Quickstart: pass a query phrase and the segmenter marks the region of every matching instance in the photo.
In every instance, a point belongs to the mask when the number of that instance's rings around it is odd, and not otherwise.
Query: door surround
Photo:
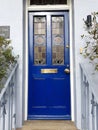
[[[24,114],[23,116],[24,120],[27,120],[27,111],[28,107],[27,109],[28,104],[27,106],[28,102],[28,12],[31,11],[39,11],[44,10],[42,11],[46,10],[45,11],[49,10],[50,11],[54,10],[56,11],[64,10],[66,10],[64,11],[69,10],[69,15],[70,21],[69,25],[70,29],[70,70],[71,68],[70,80],[71,96],[71,109],[72,121],[76,120],[75,119],[75,107],[74,103],[75,105],[74,101],[75,102],[74,98],[73,98],[75,94],[74,83],[74,70],[73,72],[74,64],[74,59],[73,52],[74,54],[73,50],[74,46],[73,48],[74,45],[72,44],[73,40],[72,36],[73,34],[72,35],[73,30],[72,25],[72,4],[71,0],[68,3],[68,5],[59,5],[53,6],[55,5],[37,6],[29,6],[27,1],[26,3],[25,18],[25,43],[24,47],[25,45],[24,53],[26,53],[25,60],[25,72],[26,70],[25,78],[25,82],[24,99],[23,99],[24,104],[23,108],[24,106]]]

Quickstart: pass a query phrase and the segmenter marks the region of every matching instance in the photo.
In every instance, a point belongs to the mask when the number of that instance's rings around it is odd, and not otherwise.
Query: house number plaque
[[[7,39],[11,38],[10,37],[10,26],[0,26],[0,36],[2,36]]]

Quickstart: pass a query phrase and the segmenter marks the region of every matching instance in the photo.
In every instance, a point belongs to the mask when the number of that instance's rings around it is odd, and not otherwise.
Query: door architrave
[[[70,1],[72,0],[68,1],[68,5],[58,5],[54,6],[50,5],[46,6],[47,5],[43,6],[42,5],[40,6],[30,6],[28,3],[30,2],[26,1],[25,5],[26,3],[25,12],[25,20],[24,24],[25,30],[24,28],[25,32],[24,31],[25,38],[24,53],[26,54],[25,56],[24,65],[25,63],[24,70],[26,71],[25,76],[25,88],[23,96],[24,97],[23,101],[24,99],[23,103],[24,101],[24,111],[23,120],[27,120],[27,113],[28,109],[27,111],[28,107],[27,109],[28,104],[27,106],[28,102],[28,12],[30,11],[34,11],[34,10],[38,11],[45,10],[45,11],[49,10],[49,11],[53,10],[57,11],[58,10],[69,10],[70,24],[69,22],[70,30],[70,67],[71,71],[70,80],[71,96],[71,109],[72,121],[76,120],[75,117],[76,119],[75,114],[76,113],[75,110],[76,112],[75,108],[76,104],[75,106],[76,102],[75,97],[73,99],[74,94],[75,96],[75,91],[74,74],[73,67],[74,69],[74,50],[73,52],[74,45],[72,44],[73,40],[73,29],[72,24],[73,26],[72,21],[73,23],[72,16],[73,16],[72,13],[73,15],[72,10],[72,1]]]

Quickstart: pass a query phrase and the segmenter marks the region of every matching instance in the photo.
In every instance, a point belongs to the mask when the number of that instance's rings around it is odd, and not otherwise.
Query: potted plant
[[[0,36],[0,92],[2,90],[3,84],[4,79],[8,77],[7,76],[10,70],[17,61],[16,58],[18,57],[15,57],[12,53],[13,48],[12,47],[10,44],[11,44],[11,41],[7,39],[3,38],[5,37]]]
[[[95,70],[97,70],[98,72],[98,12],[93,12],[91,15],[91,23],[87,23],[90,21],[87,22],[87,19],[86,22],[83,18],[84,22],[85,32],[86,30],[85,34],[81,35],[81,37],[83,40],[83,44],[85,45],[83,49],[83,53],[82,53],[85,58],[89,58],[90,62],[94,64],[95,66]]]

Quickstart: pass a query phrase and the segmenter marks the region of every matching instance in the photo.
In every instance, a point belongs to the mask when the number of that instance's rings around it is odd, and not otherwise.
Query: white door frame
[[[72,121],[75,121],[75,112],[76,114],[75,109],[75,92],[74,77],[75,79],[74,74],[74,57],[73,53],[74,55],[73,49],[74,51],[73,47],[74,49],[73,40],[73,28],[72,23],[73,25],[72,16],[72,1],[70,0],[68,0],[68,4],[66,5],[42,5],[44,6],[40,5],[42,6],[39,5],[29,6],[29,0],[24,4],[26,4],[25,17],[25,37],[24,41],[25,41],[24,53],[26,54],[25,57],[25,61],[24,65],[25,65],[24,69],[25,73],[25,77],[24,81],[25,87],[23,99],[24,100],[23,103],[23,110],[24,108],[23,112],[24,110],[23,120],[27,120],[28,104],[28,12],[31,11],[37,11],[41,10],[39,11],[43,10],[48,11],[46,10],[50,11],[49,10],[51,11],[56,10],[54,11],[61,10],[69,10],[70,24],[69,23],[70,27],[69,25],[70,29],[70,68],[71,72],[70,77],[70,83],[71,87],[70,85],[71,91],[71,113]]]

